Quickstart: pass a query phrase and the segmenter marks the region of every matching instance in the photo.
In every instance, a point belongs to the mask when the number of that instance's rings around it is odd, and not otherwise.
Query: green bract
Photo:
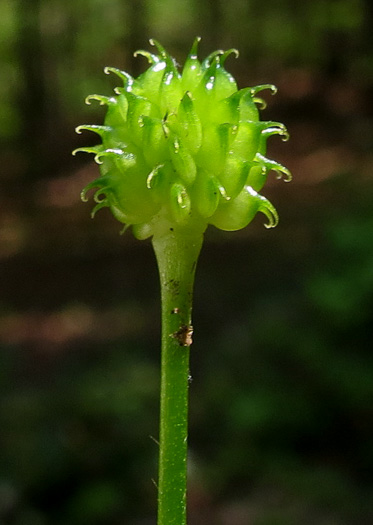
[[[265,157],[267,137],[278,133],[285,140],[289,137],[285,126],[277,122],[259,120],[257,104],[265,105],[256,95],[263,89],[277,90],[272,84],[238,90],[235,79],[224,68],[225,59],[236,50],[214,52],[201,63],[197,57],[198,37],[194,42],[181,74],[174,60],[157,41],[149,41],[158,48],[159,56],[143,50],[136,53],[148,58],[150,67],[136,79],[124,72],[114,68],[106,68],[104,72],[117,74],[124,86],[115,89],[115,97],[92,95],[87,98],[87,103],[94,99],[108,107],[104,125],[84,125],[77,128],[78,133],[85,129],[100,134],[102,145],[74,150],[94,153],[96,162],[100,165],[101,176],[87,186],[81,194],[84,201],[90,189],[97,188],[93,198],[96,202],[92,215],[101,207],[109,207],[118,220],[128,226],[132,225],[136,237],[143,239],[171,228],[189,231],[203,231],[209,223],[223,230],[237,230],[246,226],[259,211],[267,216],[267,227],[276,226],[279,217],[272,204],[258,193],[264,185],[268,172],[273,169],[287,180],[291,179],[290,172],[282,165]]]

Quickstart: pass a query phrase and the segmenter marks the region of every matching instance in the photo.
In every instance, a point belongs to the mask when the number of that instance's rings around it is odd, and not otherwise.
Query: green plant
[[[194,276],[205,230],[209,223],[223,230],[237,230],[247,226],[259,211],[268,217],[267,227],[276,226],[279,217],[272,204],[258,193],[264,185],[269,171],[274,170],[287,181],[291,179],[290,173],[284,166],[265,157],[267,138],[278,133],[285,141],[288,137],[285,126],[277,122],[259,120],[257,104],[265,106],[257,94],[264,89],[277,90],[272,84],[238,90],[235,80],[224,68],[225,61],[235,50],[213,52],[201,63],[197,57],[197,37],[180,75],[174,60],[157,41],[150,42],[158,48],[159,56],[143,50],[136,53],[148,58],[150,67],[136,79],[116,68],[106,68],[104,72],[116,74],[123,82],[123,86],[115,89],[116,96],[91,95],[86,102],[95,99],[108,107],[104,125],[82,125],[76,131],[89,130],[101,135],[102,145],[75,150],[93,153],[102,175],[83,190],[82,197],[85,201],[87,192],[95,187],[93,217],[100,208],[109,207],[116,218],[125,225],[124,230],[130,226],[138,239],[152,238],[160,275],[162,307],[162,346],[160,444],[158,491],[158,525],[184,525],[186,521],[186,473],[189,355],[193,332],[191,317]]]

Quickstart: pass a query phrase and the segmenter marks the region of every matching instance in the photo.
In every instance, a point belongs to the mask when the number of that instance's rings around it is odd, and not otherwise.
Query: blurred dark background
[[[111,94],[116,79],[103,75],[103,66],[110,65],[138,74],[146,68],[146,59],[132,57],[137,48],[149,49],[148,38],[157,38],[182,64],[196,35],[201,35],[200,58],[217,48],[238,47],[241,57],[227,61],[227,68],[237,77],[240,87],[273,82],[280,89],[275,98],[265,94],[268,105],[261,118],[286,122],[292,139],[285,145],[277,137],[269,140],[269,155],[292,169],[294,180],[290,185],[272,179],[262,192],[277,206],[281,222],[275,230],[265,231],[261,215],[245,230],[230,234],[209,228],[197,272],[191,369],[189,525],[368,525],[373,523],[373,357],[372,350],[373,328],[373,3],[369,0],[160,0],[0,0],[0,284],[0,525],[154,525],[156,509],[157,444],[158,414],[160,311],[157,271],[150,243],[135,241],[129,232],[119,237],[120,226],[106,209],[90,220],[91,204],[80,203],[79,190],[97,175],[97,167],[88,156],[71,157],[71,150],[96,138],[73,133],[78,124],[103,122],[104,109],[83,104],[89,93]]]

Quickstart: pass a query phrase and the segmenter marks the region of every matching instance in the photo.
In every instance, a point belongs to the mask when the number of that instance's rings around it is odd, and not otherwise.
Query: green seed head
[[[224,68],[225,59],[236,50],[214,52],[201,63],[197,57],[198,37],[194,42],[181,74],[174,60],[157,41],[150,41],[158,50],[158,56],[146,51],[137,51],[137,55],[144,55],[150,63],[149,69],[135,79],[125,72],[107,67],[104,72],[117,74],[124,86],[116,88],[114,97],[94,95],[87,98],[87,104],[93,99],[108,107],[104,125],[84,125],[77,128],[78,133],[85,129],[100,134],[102,143],[98,146],[76,150],[95,154],[95,160],[100,166],[100,176],[82,191],[83,201],[90,189],[95,188],[94,199],[96,203],[92,215],[101,207],[109,207],[117,219],[127,226],[133,225],[134,234],[141,239],[173,229],[187,232],[204,231],[209,223],[223,230],[237,230],[246,226],[260,210],[268,219],[266,227],[274,227],[278,221],[278,215],[272,204],[258,193],[264,185],[269,171],[273,170],[287,181],[291,179],[290,172],[282,165],[265,157],[268,136],[277,134],[287,141],[288,134],[284,125],[278,122],[260,121],[258,106],[265,104],[256,95],[263,89],[277,90],[272,84],[238,90],[235,79]]]

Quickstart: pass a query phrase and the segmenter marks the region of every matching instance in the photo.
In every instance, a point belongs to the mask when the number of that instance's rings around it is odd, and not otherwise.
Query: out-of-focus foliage
[[[244,232],[227,235],[209,228],[197,273],[191,372],[190,457],[190,525],[369,525],[373,520],[372,372],[373,266],[372,238],[373,218],[373,125],[371,99],[373,84],[373,3],[366,0],[230,0],[161,0],[0,0],[0,129],[1,147],[0,212],[0,525],[151,525],[155,516],[157,463],[159,343],[159,298],[155,262],[149,246],[118,235],[118,227],[107,213],[91,223],[86,207],[78,201],[80,189],[95,176],[96,168],[71,159],[70,150],[82,144],[72,130],[96,111],[81,104],[88,92],[110,93],[114,83],[101,72],[107,64],[138,74],[147,67],[131,56],[135,49],[147,47],[147,38],[158,38],[182,63],[194,37],[200,34],[202,56],[217,48],[239,48],[240,59],[229,64],[240,86],[274,82],[280,89],[275,101],[268,96],[271,118],[288,123],[291,137],[286,153],[273,142],[271,153],[294,172],[292,185],[269,187],[269,197],[279,210],[281,221],[277,229],[268,233],[257,220]],[[103,121],[97,107],[97,122]]]
[[[371,346],[373,303],[373,245],[371,241],[373,184],[369,183],[364,196],[349,183],[339,178],[324,185],[326,191],[343,187],[351,200],[336,201],[332,218],[326,209],[319,217],[321,221],[314,232],[314,246],[302,253],[306,259],[292,255],[291,268],[286,271],[283,258],[272,266],[265,262],[273,250],[269,245],[262,247],[260,241],[247,247],[247,258],[250,262],[249,271],[257,272],[255,277],[245,277],[249,284],[243,284],[239,293],[232,292],[235,310],[225,330],[210,335],[206,345],[216,350],[198,357],[202,370],[198,369],[198,386],[192,390],[192,413],[199,425],[198,435],[204,444],[204,455],[198,458],[208,470],[207,478],[215,490],[225,492],[227,476],[233,496],[241,493],[243,480],[250,479],[257,498],[267,500],[267,511],[262,515],[263,523],[369,523],[372,513],[370,479],[373,467],[373,456],[369,441],[372,429],[371,401],[373,396],[373,358]],[[198,406],[198,400],[207,391],[207,410]],[[214,271],[210,277],[205,273],[202,278],[212,283],[219,278]],[[212,306],[204,316],[206,322],[217,313]],[[226,286],[237,292],[237,276]],[[224,260],[238,260],[238,254],[224,255]],[[245,293],[254,295],[259,300],[253,305]],[[268,276],[270,271],[277,271],[276,281]],[[223,467],[226,476],[218,475]],[[235,266],[238,273],[244,268]]]

